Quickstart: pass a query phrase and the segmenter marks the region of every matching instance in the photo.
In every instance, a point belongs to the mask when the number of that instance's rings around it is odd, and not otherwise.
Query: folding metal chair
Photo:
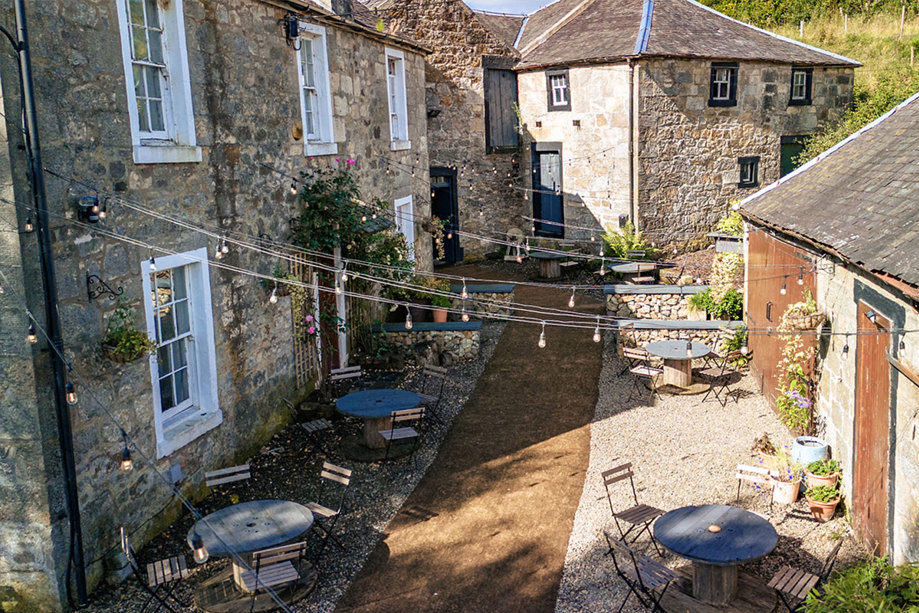
[[[702,399],[703,403],[712,393],[722,406],[726,406],[728,400],[731,394],[729,387],[731,377],[737,373],[736,367],[734,369],[733,363],[745,357],[740,351],[731,351],[722,357],[719,364],[713,367],[703,369],[699,374],[709,380],[710,387]],[[735,402],[739,402],[737,398],[735,396]],[[720,394],[724,393],[723,398]]]
[[[840,538],[824,562],[819,575],[812,574],[806,571],[788,566],[783,566],[770,581],[768,586],[776,591],[783,603],[790,613],[794,612],[795,608],[806,598],[809,592],[827,580],[835,564],[836,558],[845,538]]]
[[[636,553],[625,543],[603,531],[609,547],[607,553],[612,558],[617,575],[625,582],[630,590],[618,609],[620,613],[633,593],[643,606],[652,610],[664,613],[661,602],[668,587],[678,577],[676,573],[662,564],[646,556]],[[617,555],[621,556],[632,563],[625,562],[620,566]]]
[[[326,396],[333,399],[345,395],[345,391],[348,383],[353,383],[363,375],[362,371],[360,366],[351,366],[337,369],[331,369],[326,384]]]
[[[302,563],[306,556],[306,542],[298,542],[253,552],[251,569],[244,569],[238,566],[234,562],[233,569],[237,585],[241,586],[244,590],[253,594],[253,604],[258,591],[288,585],[297,581],[301,578]]]
[[[324,462],[320,475],[321,481],[320,490],[316,502],[310,502],[306,505],[314,515],[314,527],[318,529],[323,545],[319,553],[319,557],[324,550],[329,538],[343,550],[344,546],[332,532],[343,511],[346,496],[349,490],[352,470],[347,468]],[[330,493],[332,489],[338,489],[338,494]]]
[[[164,608],[175,613],[175,609],[168,604],[167,600],[170,598],[181,607],[189,606],[173,596],[173,592],[181,580],[190,574],[184,556],[176,556],[166,559],[153,562],[147,564],[146,580],[141,574],[141,570],[136,560],[135,553],[130,544],[129,535],[122,526],[120,530],[121,548],[128,562],[132,569],[132,573],[148,596],[140,610],[143,613],[152,600],[156,600],[159,604],[154,611]],[[160,591],[164,592],[161,596]]]
[[[758,488],[762,487],[771,493],[773,482],[770,477],[774,472],[762,467],[738,464],[735,475],[738,480],[736,502],[740,502],[740,491],[743,480],[749,482]],[[773,497],[769,495],[770,513],[773,507]]]
[[[634,485],[632,463],[626,463],[601,473],[611,512],[622,539],[625,543],[634,542],[642,533],[646,531],[659,555],[662,553],[650,529],[651,525],[656,518],[664,514],[664,511],[638,502],[637,493]],[[632,494],[633,506],[620,512],[616,511],[613,501],[611,487],[616,483],[628,479]],[[636,530],[637,531],[630,541],[628,536]],[[628,530],[623,530],[623,524],[629,524]]]
[[[417,392],[422,404],[427,408],[430,416],[437,420],[440,424],[445,424],[438,412],[439,406],[447,379],[447,368],[429,365],[425,365],[422,370],[422,376],[419,387],[420,391]]]
[[[634,322],[619,324],[617,335],[617,345],[619,355],[626,361],[626,365],[620,372],[620,376],[646,359],[650,359],[650,354],[642,347],[638,343]],[[625,349],[632,349],[626,356]]]
[[[393,442],[413,441],[411,456],[416,451],[421,439],[421,429],[426,411],[421,407],[391,412],[391,429],[381,430],[379,432],[386,442],[386,447],[384,459],[389,459]]]
[[[305,422],[301,422],[300,425],[310,442],[314,445],[327,457],[332,455],[325,445],[320,433],[326,430],[331,429],[332,425],[326,418],[318,418]],[[287,407],[293,411],[297,410],[289,400],[285,399],[283,401]]]
[[[622,350],[623,357],[630,362],[629,371],[635,380],[643,382],[652,395],[652,399],[658,393],[657,384],[657,378],[663,374],[663,369],[652,366],[650,355],[644,350],[639,351],[633,348],[623,347]],[[627,403],[632,399],[635,389],[633,386],[626,401]]]
[[[208,472],[205,473],[205,483],[207,487],[212,488],[216,486],[232,482],[248,480],[251,476],[249,463]]]

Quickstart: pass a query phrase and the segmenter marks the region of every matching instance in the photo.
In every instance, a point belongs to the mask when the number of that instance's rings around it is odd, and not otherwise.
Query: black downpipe
[[[80,515],[69,408],[66,399],[67,366],[62,359],[63,346],[57,300],[52,248],[33,86],[25,7],[25,0],[14,0],[20,82],[24,122],[25,142],[27,150],[32,193],[36,214],[36,229],[38,236],[39,260],[42,282],[46,329],[53,347],[49,356],[52,370],[54,398],[65,488],[65,495],[71,537],[68,573],[65,579],[69,595],[69,571],[73,566],[77,591],[77,607],[82,608],[88,604],[83,551]]]

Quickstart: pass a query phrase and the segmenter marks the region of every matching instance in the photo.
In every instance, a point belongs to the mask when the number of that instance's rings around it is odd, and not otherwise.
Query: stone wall
[[[707,286],[679,286],[669,293],[636,293],[632,293],[627,289],[620,290],[610,289],[606,295],[607,312],[613,316],[627,318],[679,320],[691,319],[690,315],[695,313],[689,303],[689,299],[692,294],[706,291]]]
[[[452,308],[460,310],[465,306],[470,317],[499,318],[513,314],[514,292],[470,292],[469,298],[465,301],[460,298],[453,298]],[[451,318],[459,320],[462,315],[452,312]]]
[[[623,341],[627,346],[643,346],[651,342],[663,340],[687,340],[702,343],[713,349],[719,334],[719,329],[679,329],[681,330],[658,328],[640,328],[629,333]],[[733,322],[723,322],[728,324]]]
[[[639,81],[639,206],[640,226],[647,238],[659,244],[699,242],[725,212],[732,201],[745,197],[780,177],[781,136],[810,134],[837,117],[851,104],[854,73],[852,68],[815,67],[813,71],[813,105],[789,107],[791,66],[759,62],[741,62],[738,70],[737,107],[708,107],[711,62],[698,60],[650,59],[641,61],[637,72]],[[739,188],[739,157],[760,156],[758,186]]]
[[[46,167],[65,178],[46,175],[65,354],[93,392],[107,406],[147,457],[157,458],[150,362],[116,364],[103,357],[99,345],[115,302],[109,298],[87,299],[86,274],[98,274],[136,309],[138,327],[145,328],[141,263],[155,251],[72,224],[77,196],[98,193],[108,196],[108,217],[98,228],[143,241],[167,253],[217,247],[214,238],[156,219],[119,204],[119,199],[220,231],[287,240],[289,219],[297,213],[297,200],[289,194],[290,179],[259,165],[262,161],[294,177],[303,167],[334,165],[355,158],[354,172],[364,197],[387,201],[413,194],[416,216],[428,215],[427,158],[423,56],[405,45],[411,150],[390,150],[384,53],[381,35],[328,26],[328,43],[337,156],[306,158],[298,132],[300,115],[297,57],[281,35],[282,8],[254,0],[229,3],[185,0],[185,25],[197,143],[204,159],[198,163],[134,165],[133,161],[116,3],[108,0],[32,2],[29,14],[40,132]],[[307,391],[296,389],[292,351],[290,297],[268,306],[268,292],[256,279],[209,266],[216,358],[216,390],[223,423],[155,463],[160,472],[178,464],[186,478],[178,484],[190,495],[199,494],[204,472],[243,460],[290,419],[281,400]],[[46,476],[57,472],[55,425],[48,406],[47,346],[22,347],[25,326],[9,291],[3,297],[0,346],[14,348],[15,360],[2,353],[0,371],[14,366],[17,376],[0,378],[4,428],[18,430],[1,435],[33,440],[16,446],[13,477],[1,487],[30,508],[0,515],[4,545],[0,552],[0,585],[16,585],[33,572],[28,597],[56,605],[36,609],[53,611],[63,599],[57,579],[64,572],[67,524],[61,512],[59,479]],[[127,527],[137,548],[176,517],[178,509],[169,490],[138,457],[133,471],[123,474],[117,465],[123,443],[119,429],[81,388],[72,415],[85,551],[91,585],[124,563],[117,553],[119,525]],[[18,113],[5,113],[17,202],[30,202]],[[32,312],[42,313],[33,235],[22,235],[23,287]],[[221,262],[271,275],[277,260],[231,245]],[[0,58],[6,109],[19,109],[17,78],[11,57]],[[430,269],[430,236],[417,229],[418,269]],[[17,217],[21,228],[28,213],[6,207],[0,226]],[[387,173],[388,162],[421,174],[414,177],[406,170]],[[36,376],[28,376],[28,357],[34,358]]]
[[[387,15],[390,30],[422,42],[433,51],[426,58],[427,74],[426,107],[431,114],[428,120],[428,142],[431,167],[455,167],[457,179],[459,224],[461,231],[479,235],[503,237],[509,228],[524,229],[527,224],[520,217],[523,211],[523,193],[510,187],[520,173],[521,153],[487,153],[485,135],[485,110],[482,59],[485,55],[514,60],[516,53],[493,35],[461,0],[406,0],[395,3]],[[479,256],[498,249],[497,245],[462,236],[459,241],[467,256]]]
[[[519,103],[526,134],[526,149],[533,143],[562,143],[562,187],[564,206],[563,217],[566,224],[599,229],[610,226],[618,227],[619,215],[629,215],[630,208],[628,132],[629,128],[629,72],[627,66],[623,64],[569,67],[571,111],[547,111],[547,84],[545,70],[520,72],[518,76]],[[524,159],[522,178],[525,187],[533,188],[531,158],[529,154]],[[589,239],[589,232],[566,227],[564,236],[568,239]],[[528,198],[525,204],[529,215],[533,216],[533,198]]]
[[[386,332],[384,337],[402,347],[406,357],[415,356],[420,344],[428,345],[433,355],[443,357],[444,353],[449,354],[454,361],[461,361],[474,359],[478,354],[480,346],[480,330],[433,330],[420,329],[410,331]]]

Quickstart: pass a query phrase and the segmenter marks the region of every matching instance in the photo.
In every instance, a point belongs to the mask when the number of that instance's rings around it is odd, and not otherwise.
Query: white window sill
[[[221,410],[203,411],[199,409],[189,409],[163,424],[163,439],[157,442],[157,459],[167,456],[198,438],[222,423],[223,417]]]
[[[338,153],[338,144],[334,142],[306,142],[305,155],[310,156],[333,155]]]
[[[396,151],[403,150],[407,150],[411,149],[411,140],[391,140],[391,150]]]
[[[200,147],[194,146],[170,145],[142,145],[133,147],[133,155],[135,164],[178,163],[193,163],[202,161],[202,152]]]

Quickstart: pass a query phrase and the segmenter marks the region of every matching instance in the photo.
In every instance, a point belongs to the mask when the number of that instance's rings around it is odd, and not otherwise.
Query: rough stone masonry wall
[[[518,73],[518,88],[522,120],[525,126],[527,151],[532,143],[562,142],[562,187],[564,202],[563,219],[566,224],[599,229],[611,226],[618,228],[618,215],[630,213],[628,142],[629,118],[629,73],[626,64],[570,67],[569,74],[571,111],[547,111],[547,83],[545,70]],[[523,184],[529,188],[533,187],[532,158],[527,155],[523,165]],[[565,228],[565,239],[590,239],[589,231]],[[533,196],[525,202],[529,215],[533,216]]]
[[[419,331],[385,332],[386,338],[400,346],[406,356],[413,356],[419,343],[430,344],[432,351],[432,355],[439,356],[446,352],[458,361],[474,359],[478,354],[480,346],[480,330],[472,330],[452,331],[448,330],[417,330]]]
[[[663,340],[684,340],[701,343],[713,348],[719,334],[719,330],[676,330],[654,329],[637,329],[619,337],[621,341],[628,346],[634,346],[641,347],[651,342]]]
[[[698,60],[651,59],[639,63],[639,207],[640,225],[646,238],[660,245],[672,243],[684,246],[693,241],[700,242],[733,202],[780,178],[781,136],[810,134],[837,117],[852,103],[853,68],[813,67],[813,105],[788,107],[792,66],[760,62],[739,62],[736,107],[708,107],[711,61]],[[739,188],[739,157],[759,156],[759,187]]]
[[[470,316],[477,316],[494,318],[508,316],[513,312],[514,292],[505,293],[477,292],[469,294],[469,298],[465,302],[465,306]],[[463,309],[464,301],[460,298],[453,298],[452,309]],[[461,316],[454,313],[450,316],[455,320],[459,320]]]
[[[689,296],[677,294],[607,294],[607,312],[614,316],[628,318],[681,320],[689,319]]]
[[[509,228],[524,229],[522,192],[508,186],[518,182],[521,155],[517,153],[486,153],[485,114],[482,55],[513,59],[516,54],[487,30],[461,0],[407,0],[396,4],[387,14],[391,30],[419,41],[433,51],[426,57],[426,109],[440,113],[428,118],[428,142],[431,167],[456,167],[459,225],[461,231],[483,236],[503,237]],[[498,245],[462,236],[459,241],[467,256],[479,256],[498,249]]]
[[[109,0],[63,0],[31,3],[29,12],[36,96],[45,167],[68,178],[47,177],[64,351],[74,367],[148,457],[156,457],[150,364],[145,360],[123,365],[110,362],[101,355],[100,343],[115,302],[109,298],[88,301],[85,275],[96,272],[136,308],[138,327],[144,328],[141,263],[152,251],[73,226],[75,197],[100,191],[201,225],[286,241],[289,220],[298,210],[287,179],[257,165],[263,161],[293,176],[308,165],[335,164],[333,156],[308,160],[293,133],[300,116],[296,55],[285,43],[278,22],[286,11],[254,0],[228,3],[185,0],[185,22],[197,140],[204,156],[201,163],[133,165],[116,3]],[[218,397],[224,423],[155,464],[161,472],[178,463],[186,476],[181,484],[189,494],[198,493],[204,472],[240,461],[288,420],[281,399],[296,396],[289,297],[269,308],[267,291],[255,279],[210,267]],[[0,516],[3,545],[0,549],[0,586],[29,581],[29,598],[63,600],[55,577],[63,576],[66,521],[62,519],[59,481],[41,474],[57,470],[55,427],[48,407],[47,346],[22,347],[24,325],[20,314],[7,320],[12,291],[4,294],[0,346],[13,348],[14,358],[0,357],[3,368],[15,367],[17,376],[0,378],[0,408],[6,436],[25,437],[11,456],[0,442],[1,462],[12,465],[1,487],[21,506]],[[405,50],[411,151],[390,152],[383,43],[362,35],[329,27],[328,41],[335,129],[340,159],[356,158],[355,174],[364,196],[389,200],[413,194],[416,214],[427,214],[427,156],[422,55]],[[143,523],[170,501],[171,493],[139,458],[130,474],[117,469],[123,442],[118,428],[82,389],[72,414],[85,552],[91,585],[118,565],[118,526],[126,526],[138,547],[175,517],[176,505],[148,523]],[[213,254],[215,240],[133,211],[112,199],[103,227],[177,253],[203,247]],[[30,201],[17,113],[5,113],[17,201]],[[42,313],[33,235],[22,235],[25,289],[32,312]],[[233,247],[222,262],[270,275],[275,260]],[[0,59],[6,109],[18,109],[15,65],[7,55]],[[411,168],[417,155],[422,178],[385,174],[386,159]],[[430,237],[417,230],[418,269],[430,269]],[[32,380],[22,359],[32,355],[37,371]],[[16,215],[21,228],[27,214],[21,208]]]
[[[915,435],[918,426],[916,409],[919,405],[919,388],[891,366],[890,373],[896,408],[891,414],[893,462],[890,469],[890,492],[893,497],[893,525],[892,556],[895,563],[919,560],[919,438]],[[857,347],[858,337],[833,336],[821,346],[818,384],[815,404],[819,433],[830,445],[832,454],[843,466],[842,478],[844,491],[851,494],[857,459],[854,455],[855,443],[855,415]],[[860,287],[860,296],[886,317],[894,316],[886,304],[880,304],[875,295],[896,302],[904,315],[903,328],[910,330],[919,329],[919,318],[914,305],[906,304],[868,276],[859,273],[840,264],[829,267],[818,267],[816,302],[829,313],[833,332],[857,330],[857,314],[856,287]],[[915,371],[919,370],[919,345],[913,333],[903,336],[904,349],[899,348],[899,336],[893,337],[888,350]],[[847,355],[841,351],[847,341],[851,347]],[[862,288],[869,288],[873,295],[867,296]]]

